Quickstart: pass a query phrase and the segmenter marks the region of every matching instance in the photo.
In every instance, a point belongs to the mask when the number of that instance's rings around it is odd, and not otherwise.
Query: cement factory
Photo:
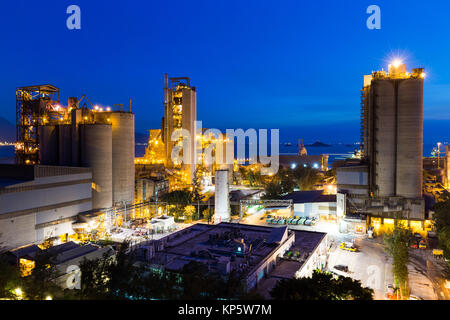
[[[233,270],[244,275],[248,289],[272,286],[281,278],[310,277],[315,269],[327,269],[332,244],[327,235],[373,238],[391,230],[399,223],[425,238],[433,232],[432,210],[434,199],[424,192],[424,168],[429,161],[434,169],[435,158],[425,161],[423,157],[423,89],[425,73],[423,68],[414,68],[410,73],[401,61],[394,61],[386,71],[377,71],[365,76],[360,98],[360,150],[343,161],[336,161],[329,169],[329,154],[309,155],[301,138],[298,144],[298,154],[280,154],[280,169],[286,178],[295,173],[317,174],[318,182],[304,189],[296,187],[270,198],[267,184],[273,183],[272,176],[262,177],[255,174],[263,164],[241,164],[233,153],[233,164],[215,160],[234,149],[235,142],[223,134],[199,127],[197,119],[197,91],[188,77],[170,77],[164,74],[164,114],[160,128],[150,129],[144,157],[135,157],[135,117],[131,105],[115,104],[108,108],[92,104],[86,96],[68,98],[67,105],[61,103],[59,88],[50,84],[16,88],[16,125],[15,164],[0,165],[0,249],[10,252],[22,262],[24,268],[30,268],[29,247],[36,251],[73,242],[80,244],[107,240],[116,243],[131,241],[141,252],[141,262],[176,272],[193,260],[206,263],[222,274],[229,274]],[[441,190],[450,187],[450,147],[446,146],[445,156],[437,159]],[[174,132],[181,129],[191,134],[187,155],[183,137],[174,138]],[[189,160],[187,164],[174,161],[173,155],[179,148]],[[197,198],[165,200],[164,195],[183,196],[198,193]],[[98,256],[99,252],[90,244],[89,253]],[[227,151],[218,153],[218,146]],[[296,254],[292,261],[291,256],[295,248]]]
[[[408,225],[420,223],[421,229],[425,228],[426,214],[425,200],[423,196],[423,154],[423,84],[425,76],[424,69],[418,68],[409,73],[403,63],[397,61],[389,66],[389,72],[377,71],[364,77],[364,86],[361,92],[361,161],[350,160],[343,166],[337,168],[337,179],[338,195],[348,198],[345,202],[348,211],[359,214],[364,212],[369,218],[369,225],[374,225],[379,228],[387,218],[391,222],[395,219],[404,220]]]

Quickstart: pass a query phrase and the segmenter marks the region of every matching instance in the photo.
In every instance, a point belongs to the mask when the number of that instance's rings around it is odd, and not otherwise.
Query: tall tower
[[[421,199],[422,195],[423,113],[423,85],[425,74],[423,68],[413,69],[411,73],[407,72],[406,65],[396,60],[389,68],[388,73],[381,71],[374,72],[370,75],[364,77],[364,86],[362,90],[362,111],[362,154],[369,164],[369,189],[372,196],[379,197],[400,197],[410,199]]]
[[[165,148],[166,164],[169,168],[176,168],[181,169],[184,175],[184,182],[190,184],[194,175],[197,160],[195,155],[196,145],[196,129],[195,125],[197,104],[196,103],[196,88],[190,86],[190,79],[186,77],[170,78],[165,73],[165,84],[164,91],[165,99],[164,103],[165,107],[165,112],[163,120],[163,139]],[[184,129],[188,131],[191,137],[189,145],[189,150],[182,150],[189,153],[190,164],[178,164],[173,162],[171,157],[173,148],[182,145],[182,139],[175,141],[171,141],[172,133],[178,129]]]
[[[444,175],[445,187],[450,190],[450,145],[447,145],[446,148],[445,158],[444,167]]]

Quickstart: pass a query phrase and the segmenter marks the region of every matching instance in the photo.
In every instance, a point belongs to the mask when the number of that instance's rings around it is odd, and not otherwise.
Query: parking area
[[[338,225],[334,223],[322,222],[318,222],[314,226],[296,225],[289,225],[289,229],[324,232],[328,234],[330,242],[332,243],[328,258],[327,268],[332,271],[333,267],[337,265],[348,266],[348,272],[335,272],[337,273],[348,276],[361,281],[362,285],[374,289],[374,298],[378,300],[386,300],[387,286],[394,283],[392,271],[392,258],[385,253],[383,247],[382,238],[368,239],[365,234],[344,234],[339,232]],[[410,249],[410,261],[408,265],[409,275],[409,283],[411,294],[425,300],[450,299],[450,292],[445,286],[445,280],[442,275],[446,263],[433,257],[430,249],[425,250],[415,249]],[[276,226],[267,223],[263,212],[249,216],[240,223]],[[358,252],[352,252],[340,249],[339,246],[343,242],[352,242],[359,248]]]

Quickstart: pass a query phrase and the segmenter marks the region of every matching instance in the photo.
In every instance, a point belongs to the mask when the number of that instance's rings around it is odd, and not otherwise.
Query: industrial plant
[[[361,95],[359,150],[329,165],[330,154],[309,154],[302,139],[298,139],[298,153],[279,155],[279,171],[266,175],[259,174],[264,164],[236,158],[235,140],[215,129],[203,128],[197,117],[197,91],[188,77],[164,77],[164,115],[160,128],[150,129],[143,156],[135,157],[135,117],[131,106],[120,104],[104,107],[92,104],[86,96],[68,98],[67,105],[61,103],[59,89],[52,85],[21,87],[16,89],[17,140],[15,144],[15,164],[0,164],[0,246],[21,269],[23,278],[32,273],[37,254],[61,248],[58,265],[66,267],[67,261],[81,262],[83,257],[115,256],[110,243],[119,244],[130,243],[137,254],[135,264],[151,267],[152,272],[180,274],[189,263],[201,263],[211,272],[224,279],[238,275],[247,293],[256,292],[266,298],[279,281],[313,276],[315,270],[330,272],[335,278],[348,269],[336,264],[341,251],[356,252],[360,250],[355,242],[381,238],[401,225],[422,239],[416,244],[426,248],[425,239],[434,233],[432,205],[450,181],[450,148],[441,153],[438,144],[437,157],[423,158],[423,98],[424,68],[416,68],[409,72],[401,61],[395,61],[384,71],[376,71],[365,77]],[[434,193],[430,195],[425,169],[435,174]],[[58,280],[63,288],[72,288],[68,281],[75,273],[69,271]],[[336,244],[333,239],[353,239]],[[377,289],[377,298],[385,292]]]
[[[403,221],[409,226],[413,225],[415,229],[424,231],[431,226],[428,221],[428,212],[423,195],[423,159],[423,85],[425,73],[423,68],[417,68],[409,72],[401,61],[395,61],[389,67],[388,72],[378,71],[364,77],[364,85],[361,91],[361,141],[360,160],[347,161],[345,165],[337,168],[337,182],[338,192],[346,198],[345,207],[349,213],[364,214],[368,216],[370,226],[375,226],[377,230],[383,225],[385,221],[390,223],[393,229],[393,219]]]

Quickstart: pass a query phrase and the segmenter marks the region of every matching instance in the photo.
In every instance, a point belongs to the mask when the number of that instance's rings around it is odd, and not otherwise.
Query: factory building
[[[50,239],[55,244],[66,241],[70,235],[74,234],[72,227],[73,222],[77,220],[78,213],[92,209],[92,173],[90,168],[34,165],[0,165],[0,249],[11,249],[30,244],[40,244]]]
[[[303,217],[311,218],[315,218],[319,221],[327,221],[329,220],[334,221],[337,219],[336,214],[336,195],[327,195],[323,194],[323,190],[313,190],[309,191],[297,191],[290,193],[286,195],[281,198],[283,200],[293,200],[294,217],[298,218]]]
[[[398,62],[390,65],[388,74],[382,71],[375,72],[364,78],[363,99],[363,148],[362,153],[369,162],[370,168],[370,188],[375,196],[386,197],[398,196],[410,199],[421,199],[422,195],[423,100],[423,85],[424,69],[413,69],[411,74],[406,71],[406,65]]]
[[[90,110],[86,104],[80,107],[80,102],[84,98],[90,103],[84,95],[79,101],[75,98],[69,98],[67,107],[62,106],[59,102],[59,88],[49,85],[18,88],[16,93],[17,99],[17,132],[16,161],[20,164],[38,164],[56,166],[88,167],[92,169],[92,209],[99,209],[132,204],[134,200],[134,185],[135,181],[134,164],[134,114],[130,111],[124,111],[122,105],[115,105],[104,109],[94,105]]]
[[[326,254],[328,247],[328,238],[326,233],[290,230],[286,226],[275,228],[264,226],[223,223],[217,224],[197,224],[171,234],[158,240],[152,241],[140,247],[137,256],[154,267],[171,272],[180,272],[186,264],[192,261],[205,264],[210,271],[225,277],[234,272],[243,279],[246,289],[259,288],[261,283],[270,278],[270,282],[260,287],[262,288],[273,285],[282,278],[305,277],[311,276],[314,269],[324,267],[326,263]],[[294,252],[296,257],[291,257]]]
[[[194,176],[197,160],[195,155],[196,149],[197,134],[195,125],[197,113],[196,88],[191,86],[190,79],[186,77],[170,78],[165,73],[164,99],[165,113],[164,113],[162,133],[165,148],[166,166],[169,168],[174,168],[179,169],[183,172],[182,179],[186,184],[190,184]],[[174,163],[172,159],[172,152],[175,147],[181,147],[183,144],[183,140],[181,137],[176,141],[172,141],[172,134],[179,129],[185,129],[190,135],[189,144],[187,148],[183,148],[183,152],[189,152],[182,155],[188,158],[188,163]]]
[[[368,216],[368,223],[377,222],[400,220],[405,221],[418,221],[423,227],[426,216],[425,203],[422,192],[423,188],[422,158],[423,138],[423,85],[425,74],[423,68],[413,69],[411,73],[407,72],[406,65],[396,60],[389,68],[389,72],[377,71],[364,77],[364,86],[361,92],[361,161],[355,164],[350,161],[337,169],[337,188],[338,196],[346,198],[346,214],[360,214]]]

